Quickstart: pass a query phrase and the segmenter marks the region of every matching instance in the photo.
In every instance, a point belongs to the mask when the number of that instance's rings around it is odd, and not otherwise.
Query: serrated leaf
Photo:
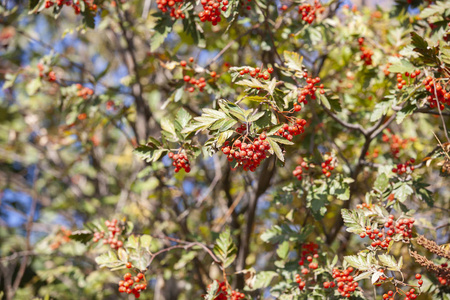
[[[124,262],[120,261],[117,256],[113,251],[108,251],[108,252],[101,255],[95,258],[96,263],[102,268],[102,267],[113,268],[117,267],[120,265],[124,264]]]
[[[221,132],[217,138],[216,147],[220,147],[224,144],[226,140],[232,136],[235,132],[236,131],[231,130],[227,130],[229,131]]]
[[[72,233],[69,237],[70,239],[78,241],[84,244],[86,244],[91,241],[93,237],[93,233],[91,231],[85,230],[80,230],[78,231],[72,232]]]
[[[373,122],[377,121],[378,120],[383,116],[386,115],[390,108],[392,104],[392,102],[390,101],[384,101],[376,104],[372,113],[370,117],[370,121]]]
[[[372,271],[368,271],[364,272],[355,277],[354,276],[354,280],[355,282],[363,279],[367,279],[367,278],[371,277],[372,273]]]
[[[391,64],[389,68],[389,72],[398,73],[404,73],[409,72],[409,73],[413,72],[416,68],[410,61],[403,58],[394,57],[390,57],[389,61]]]
[[[233,263],[236,257],[237,253],[237,249],[231,237],[231,235],[229,229],[227,229],[220,234],[218,240],[217,238],[216,243],[213,250],[219,260],[221,260],[222,264],[223,267],[226,268]]]
[[[400,202],[404,202],[408,197],[414,193],[414,191],[410,185],[408,183],[404,182],[400,182],[398,185],[398,186],[394,191],[395,198],[399,200]]]
[[[376,180],[375,179],[374,188],[376,189],[380,192],[382,193],[387,189],[389,184],[389,180],[386,174],[384,173],[382,173],[382,174],[378,176]]]
[[[275,154],[280,161],[284,162],[284,157],[283,152],[281,148],[275,140],[270,137],[267,137],[266,141],[267,140],[271,147],[269,150],[270,153],[275,153]]]
[[[299,53],[284,51],[283,54],[287,68],[293,71],[298,72],[302,72],[302,65],[303,57],[299,55]]]
[[[264,271],[256,274],[256,278],[254,284],[253,289],[261,289],[269,287],[273,279],[280,275],[276,272],[272,271]]]
[[[357,210],[354,210],[342,209],[341,212],[344,223],[346,227],[346,231],[358,234],[364,232],[365,232],[365,228],[366,220],[364,216],[365,215],[361,213]]]
[[[270,138],[272,140],[280,144],[290,145],[294,145],[294,143],[293,142],[286,139],[282,137],[278,136],[271,135]]]
[[[287,241],[285,241],[279,245],[277,250],[277,254],[282,260],[286,259],[289,252],[289,242]]]
[[[389,270],[398,271],[400,270],[399,266],[394,257],[389,255],[383,254],[381,255],[379,255],[378,258],[382,265],[388,268]]]

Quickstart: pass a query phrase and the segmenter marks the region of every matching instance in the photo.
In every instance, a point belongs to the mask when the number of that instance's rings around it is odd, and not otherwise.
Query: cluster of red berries
[[[228,0],[201,0],[201,3],[203,7],[203,11],[198,14],[201,22],[211,22],[213,26],[217,25],[221,20],[220,13],[221,15],[221,11],[225,12],[227,10]]]
[[[270,79],[270,75],[273,71],[273,68],[269,67],[266,71],[267,71],[267,73],[259,68],[258,67],[250,70],[251,69],[247,67],[243,69],[238,73],[242,76],[246,75],[244,74],[248,74],[252,77],[255,77],[261,79],[268,80]]]
[[[324,86],[325,85],[321,84],[317,86],[320,82],[321,81],[319,77],[314,78],[310,77],[307,76],[309,75],[305,72],[302,76],[307,79],[306,80],[307,85],[302,88],[298,96],[298,104],[294,102],[294,110],[296,111],[300,111],[301,109],[300,103],[301,105],[302,103],[306,105],[308,103],[306,97],[309,95],[313,100],[317,98],[316,97],[315,93],[319,87],[320,93],[323,94],[326,92],[323,90]]]
[[[175,172],[177,173],[182,169],[184,169],[186,173],[189,173],[191,169],[190,170],[190,165],[189,160],[186,154],[184,153],[174,154],[173,152],[169,152],[168,157],[172,159],[173,160],[172,164],[175,168]]]
[[[438,82],[433,78],[431,76],[427,76],[422,82],[425,87],[426,90],[431,94],[427,98],[429,104],[431,108],[433,108],[437,107],[438,102],[440,104],[440,108],[442,111],[445,107],[444,104],[450,105],[450,91],[448,91]]]
[[[398,85],[397,83],[397,88],[401,90],[407,83],[405,79],[403,79],[403,75],[412,79],[416,78],[419,74],[420,76],[421,71],[418,69],[411,73],[407,72],[403,73],[405,74],[397,73],[397,79]]]
[[[109,237],[105,238],[105,231],[97,232],[94,233],[93,242],[97,242],[103,239],[103,244],[109,244],[112,249],[118,249],[122,247],[124,243],[116,238],[116,234],[120,234],[121,230],[121,228],[116,224],[118,223],[117,219],[110,220],[112,221],[107,220],[105,221],[105,225],[107,226],[109,233],[108,231],[108,236]]]
[[[217,293],[218,295],[213,299],[216,300],[238,300],[243,299],[245,298],[245,294],[236,291],[232,291],[230,296],[232,297],[228,298],[228,294],[227,287],[225,282],[219,282],[216,280],[219,284],[219,287]],[[212,286],[210,285],[209,284],[208,289]]]
[[[156,0],[157,6],[163,13],[170,11],[170,16],[175,18],[176,19],[182,18],[183,19],[185,18],[185,14],[181,11],[181,8],[184,2],[184,0]]]
[[[387,63],[383,69],[383,71],[385,75],[385,76],[389,76],[390,74],[390,73],[389,69],[392,64],[391,63]]]
[[[399,292],[395,292],[391,290],[384,294],[383,294],[382,298],[388,300],[394,300],[395,295],[398,293],[400,294],[400,292],[404,293],[405,298],[403,299],[406,300],[412,300],[417,298],[419,296],[416,294],[416,290],[413,288],[410,289],[410,290],[406,292],[402,290],[396,290]],[[416,276],[419,275],[421,274],[416,274]]]
[[[312,259],[311,255],[313,255],[314,258],[318,258],[318,251],[319,245],[313,242],[308,242],[310,243],[303,244],[302,247],[301,257],[299,263],[300,267],[304,265],[304,261],[306,260],[310,262],[312,261]]]
[[[401,175],[407,173],[409,174],[413,172],[415,167],[412,165],[415,161],[415,159],[411,158],[410,160],[403,164],[402,163],[398,164],[397,165],[396,167],[392,169],[392,172],[396,173],[399,175]]]
[[[313,5],[306,3],[299,6],[299,10],[298,11],[300,15],[301,13],[302,19],[302,20],[310,24],[316,19],[316,13],[321,13],[325,10],[324,9],[318,0],[315,0]]]
[[[336,163],[336,158],[332,156],[328,156],[325,161],[321,164],[322,172],[327,178],[331,176],[331,172],[330,171],[334,170]]]
[[[87,87],[84,87],[80,84],[76,84],[77,92],[77,96],[79,97],[83,97],[81,98],[86,99],[90,96],[93,95],[94,91],[91,89]]]
[[[380,150],[377,148],[375,148],[372,155],[373,158],[377,158],[379,155]],[[370,152],[368,150],[366,153],[366,156],[370,156]]]
[[[444,285],[449,285],[450,283],[450,282],[448,282],[445,278],[441,277],[438,277],[438,280],[440,284],[446,286]],[[440,266],[445,266],[443,265],[447,266],[447,264],[443,264]]]
[[[192,78],[188,75],[185,75],[183,79],[187,84],[190,84],[194,86],[188,87],[187,86],[186,90],[191,93],[195,91],[195,87],[197,87],[201,93],[206,85],[206,82],[204,77],[200,77],[198,80],[193,77]]]
[[[358,42],[360,46],[360,50],[362,53],[360,56],[361,60],[364,61],[365,65],[372,65],[372,55],[375,53],[370,49],[366,48],[364,45],[364,38],[362,37],[361,36],[358,40]]]
[[[316,262],[319,257],[318,251],[318,246],[316,243],[310,242],[308,243],[303,245],[302,248],[301,257],[299,262],[298,263],[301,267],[302,265],[301,273],[302,275],[307,276],[310,272],[310,270],[314,270],[318,268],[318,263]],[[302,290],[305,288],[306,284],[306,280],[302,279],[300,274],[296,274],[295,276],[295,280],[299,285],[299,289]],[[308,263],[307,267],[303,266],[305,265],[305,259]]]
[[[366,203],[362,203],[360,206],[360,204],[356,205],[356,208],[359,209],[366,209],[371,210],[373,209],[373,205],[371,204]],[[365,238],[365,235],[364,236]]]
[[[354,291],[355,291],[359,284],[356,282],[351,274],[355,269],[352,267],[348,267],[347,269],[342,271],[335,267],[332,272],[332,276],[336,281],[336,283],[332,281],[333,282],[324,282],[323,286],[325,289],[330,288],[337,286],[337,290],[341,295],[343,297],[349,298]]]
[[[294,136],[301,134],[304,132],[304,127],[307,123],[306,120],[297,118],[289,124],[285,123],[274,135],[281,136],[285,138],[290,141],[292,140]]]
[[[135,298],[139,298],[140,296],[140,292],[146,289],[147,287],[145,276],[143,273],[139,273],[135,276],[133,277],[131,273],[126,273],[123,278],[124,279],[119,281],[119,292],[121,293],[134,294]],[[144,284],[139,282],[144,281]]]
[[[59,248],[61,245],[70,241],[70,236],[72,233],[70,230],[66,229],[63,227],[61,227],[57,233],[54,238],[54,240],[49,246],[49,247],[51,250],[55,250]]]
[[[54,71],[51,71],[49,70],[45,72],[45,66],[38,62],[37,67],[39,71],[39,75],[41,78],[45,78],[47,81],[52,82],[56,81],[56,75]]]
[[[390,129],[386,129],[389,134],[384,133],[382,136],[382,141],[385,142],[389,142],[392,155],[396,158],[400,157],[399,156],[400,149],[404,149],[408,146],[408,142],[413,142],[417,139],[414,138],[404,139],[397,135],[391,133]]]
[[[415,277],[418,281],[418,285],[421,286],[423,285],[422,275],[418,273],[415,275]]]
[[[387,228],[381,230],[375,227],[372,231],[371,225],[366,227],[366,231],[360,234],[361,239],[367,236],[374,241],[370,245],[375,248],[379,246],[384,249],[388,248],[390,242],[394,234],[401,234],[404,240],[410,239],[412,236],[412,231],[413,225],[415,221],[413,218],[407,218],[401,219],[396,222],[394,220],[394,215],[389,215],[388,219],[383,226]]]
[[[263,160],[269,156],[268,150],[270,149],[270,145],[268,141],[266,141],[266,133],[261,133],[258,138],[255,138],[252,142],[248,137],[247,139],[249,143],[243,142],[239,139],[235,140],[232,145],[229,141],[225,142],[221,149],[222,152],[226,155],[229,162],[236,160],[237,166],[242,166],[244,170],[254,172],[261,162]]]
[[[392,239],[390,236],[385,237],[385,231],[383,228],[381,231],[377,228],[376,228],[372,230],[371,226],[366,226],[366,231],[361,233],[359,237],[364,238],[367,236],[374,241],[370,245],[375,248],[379,246],[384,249],[388,248],[389,244]]]
[[[308,170],[309,168],[308,164],[304,161],[299,165],[297,166],[293,172],[293,174],[298,180],[302,180],[303,169]]]
[[[245,123],[241,124],[237,129],[236,127],[236,132],[240,134],[245,134],[247,130],[247,125]]]
[[[80,14],[81,10],[80,1],[84,2],[85,9],[89,10],[95,13],[96,12],[98,7],[97,6],[94,2],[93,0],[92,1],[86,0],[78,0],[74,1],[70,0],[55,0],[57,1],[50,0],[46,0],[45,4],[45,8],[49,8],[56,4],[57,6],[61,7],[64,5],[73,7],[75,14]]]

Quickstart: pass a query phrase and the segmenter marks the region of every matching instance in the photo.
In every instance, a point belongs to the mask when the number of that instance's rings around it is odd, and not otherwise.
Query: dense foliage
[[[449,299],[450,159],[449,119],[450,115],[450,1],[399,0],[383,7],[358,7],[337,1],[200,0],[115,1],[91,0],[3,0],[0,9],[0,80],[2,84],[0,113],[0,298],[9,299],[232,299]]]

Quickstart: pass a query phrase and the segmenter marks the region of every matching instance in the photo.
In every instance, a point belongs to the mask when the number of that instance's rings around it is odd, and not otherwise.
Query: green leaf
[[[151,49],[150,51],[154,52],[157,48],[159,48],[171,31],[172,31],[173,27],[173,21],[167,16],[163,15],[161,16],[164,16],[157,20],[157,22],[154,28],[154,33],[151,39],[150,45]]]
[[[254,122],[256,121],[265,115],[266,112],[265,111],[261,111],[251,116],[250,117],[249,119],[248,117],[248,122]]]
[[[398,73],[404,73],[409,72],[409,73],[413,72],[416,68],[409,60],[402,58],[395,57],[391,57],[390,56],[389,61],[392,65],[388,68],[389,72]]]
[[[330,103],[324,94],[322,94],[318,91],[316,91],[316,95],[318,100],[319,100],[319,103],[323,104],[327,109],[331,109],[331,107]]]
[[[396,261],[394,257],[386,254],[383,254],[378,256],[379,261],[386,267],[390,270],[395,271],[400,271],[400,269],[399,265]]]
[[[358,210],[354,210],[342,209],[341,212],[344,223],[346,227],[346,231],[358,234],[364,232],[365,232],[366,223],[367,223],[366,219],[363,213],[362,213]]]
[[[365,271],[371,269],[372,269],[372,256],[369,252],[366,257],[361,254],[355,255],[345,256],[344,259],[349,265],[360,270],[361,271]]]
[[[175,121],[175,124],[178,130],[179,131],[180,131],[186,127],[186,126],[192,118],[192,116],[183,108],[181,108],[177,113],[177,117]]]
[[[108,251],[108,252],[101,255],[95,258],[96,263],[101,267],[99,268],[105,267],[110,268],[114,268],[124,264],[124,262],[118,259],[117,255],[112,251]]]
[[[37,91],[41,88],[42,84],[40,77],[39,77],[30,81],[26,86],[26,91],[29,96],[31,96],[35,95]]]
[[[446,1],[436,1],[436,3],[432,4],[425,8],[420,12],[419,17],[420,19],[424,19],[436,14],[441,15],[445,12],[445,11],[450,9],[450,2]]]
[[[164,149],[160,149],[156,147],[152,144],[147,144],[149,145],[140,145],[132,151],[139,157],[139,158],[147,162],[155,162],[161,158],[168,150]]]
[[[279,245],[277,251],[278,256],[282,259],[286,259],[289,253],[289,242],[287,241],[285,241]]]
[[[398,182],[394,188],[394,192],[395,198],[399,200],[400,202],[404,202],[408,197],[414,193],[414,191],[410,185],[408,183],[404,182]]]
[[[208,288],[207,293],[204,298],[204,300],[214,300],[218,296],[217,293],[219,289],[219,284],[217,280],[214,280],[212,284],[210,284]]]
[[[271,147],[269,150],[270,153],[275,153],[275,154],[280,161],[284,162],[284,157],[283,152],[281,148],[275,140],[271,137],[267,137],[267,139],[266,139],[269,143]]]
[[[221,132],[217,138],[216,147],[220,147],[224,144],[226,140],[232,136],[235,132],[234,130],[226,130],[228,131]]]
[[[161,127],[163,130],[163,135],[169,140],[174,142],[178,141],[178,137],[177,136],[175,127],[174,123],[166,118],[162,118],[161,123]]]
[[[265,271],[257,273],[253,289],[262,289],[266,288],[270,286],[272,281],[274,278],[279,276],[280,275],[276,272],[272,271]]]
[[[9,88],[13,86],[19,74],[20,73],[10,74],[12,73],[7,73],[5,76],[5,81],[2,88],[4,90]]]
[[[72,233],[69,237],[70,239],[78,241],[84,244],[86,244],[91,241],[93,237],[93,233],[91,231],[85,230],[80,230],[78,231],[72,232]]]
[[[303,72],[302,65],[303,57],[299,55],[299,53],[284,51],[283,54],[287,68],[293,71],[298,72]]]
[[[388,188],[389,184],[389,180],[386,174],[384,173],[382,173],[382,174],[378,176],[376,180],[375,179],[374,188],[376,189],[380,192],[382,193]]]
[[[384,101],[376,104],[374,109],[371,115],[370,120],[372,122],[374,122],[378,120],[383,116],[386,115],[390,108],[392,104],[392,102],[390,101]]]
[[[290,145],[294,145],[294,143],[293,142],[288,140],[284,138],[279,136],[271,135],[269,138],[274,141],[280,144]]]
[[[224,268],[226,268],[230,265],[232,264],[236,257],[237,253],[237,249],[231,237],[229,229],[227,229],[221,233],[219,237],[216,241],[216,243],[213,250],[217,257],[222,263]]]
[[[241,85],[253,88],[263,88],[263,89],[267,86],[263,84],[258,80],[254,78],[249,78],[251,79],[245,79],[235,83],[238,85]]]

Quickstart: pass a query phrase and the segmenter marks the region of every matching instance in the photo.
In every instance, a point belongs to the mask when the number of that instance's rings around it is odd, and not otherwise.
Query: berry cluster
[[[185,14],[181,11],[181,8],[184,2],[184,0],[156,0],[157,6],[163,13],[170,11],[170,16],[175,18],[176,19],[182,18],[183,19],[185,18]]]
[[[341,295],[343,297],[349,298],[354,291],[355,291],[359,284],[356,282],[351,274],[355,269],[352,267],[348,267],[347,269],[342,271],[337,268],[333,269],[332,277],[337,281],[335,282],[324,282],[324,288],[331,288],[337,285],[337,290]]]
[[[392,64],[391,63],[387,63],[385,67],[384,66],[383,71],[385,75],[385,76],[389,76],[390,74],[390,73],[389,69]]]
[[[103,244],[109,244],[112,249],[117,249],[122,247],[124,243],[116,238],[116,234],[121,234],[119,233],[123,230],[116,224],[118,223],[117,219],[110,220],[112,221],[107,220],[106,219],[105,224],[107,227],[109,232],[108,233],[107,238],[105,238],[105,231],[97,232],[94,233],[93,242],[97,242],[103,239]]]
[[[254,172],[261,162],[270,155],[267,151],[270,149],[270,145],[268,141],[266,141],[266,133],[261,133],[258,138],[255,138],[252,142],[248,137],[244,137],[248,140],[248,143],[244,142],[239,139],[235,140],[232,144],[228,141],[225,142],[221,150],[227,157],[229,162],[235,160],[238,166],[242,166],[244,170]]]
[[[62,226],[56,234],[54,240],[49,246],[49,247],[51,250],[55,250],[59,248],[61,245],[70,241],[70,236],[72,233],[71,231],[66,229],[63,227]]]
[[[228,298],[228,294],[227,287],[225,282],[219,282],[219,286],[218,290],[216,294],[219,294],[213,299],[216,300],[238,300],[243,299],[245,298],[245,294],[236,291],[232,291],[230,296],[232,297]],[[208,289],[212,286],[210,285],[209,284]]]
[[[364,60],[365,65],[372,65],[372,55],[375,53],[370,49],[366,48],[364,45],[364,38],[362,37],[358,39],[358,42],[360,46],[360,50],[362,53],[360,57],[363,62]]]
[[[382,141],[385,142],[389,142],[390,146],[390,150],[392,154],[395,158],[398,158],[399,156],[400,149],[405,149],[410,141],[413,142],[415,141],[415,138],[406,139],[402,139],[400,136],[391,133],[390,129],[387,130],[388,134],[384,133],[382,136]]]
[[[370,225],[366,227],[366,231],[360,234],[361,239],[367,236],[374,241],[370,245],[375,248],[379,246],[384,249],[388,248],[390,242],[391,242],[393,234],[400,234],[404,240],[410,239],[412,236],[412,231],[413,225],[415,221],[413,218],[407,218],[401,219],[396,222],[394,220],[394,216],[390,214],[387,220],[384,225],[385,228],[381,229],[377,228],[372,229]]]
[[[300,15],[301,13],[302,19],[302,20],[310,24],[316,19],[316,13],[321,13],[325,10],[324,9],[318,0],[315,0],[313,5],[306,3],[299,6],[299,10],[298,11]]]
[[[332,156],[328,156],[327,154],[326,160],[321,164],[322,172],[327,178],[331,176],[331,172],[330,171],[334,170],[334,169],[336,165],[336,158]]]
[[[213,26],[217,25],[221,20],[220,13],[221,15],[221,10],[225,12],[227,10],[228,0],[201,0],[201,3],[203,7],[203,11],[199,13],[199,17],[201,22],[211,22]]]
[[[94,91],[91,89],[87,87],[84,87],[80,84],[76,84],[77,92],[77,96],[79,97],[83,97],[81,98],[86,99],[90,96],[93,95]]]
[[[318,244],[311,242],[303,245],[302,248],[301,257],[298,263],[302,267],[301,272],[302,275],[307,276],[311,270],[315,270],[319,267],[317,261],[319,257],[318,251]],[[295,274],[295,281],[299,284],[299,288],[302,292],[306,285],[306,280],[302,278],[300,274]],[[305,268],[305,259],[308,264]]]
[[[243,69],[238,73],[242,76],[246,75],[244,74],[248,74],[252,77],[255,77],[260,79],[269,80],[270,78],[270,74],[274,71],[272,70],[274,69],[269,67],[266,71],[262,70],[259,68],[258,67],[250,70],[251,69],[247,67]],[[264,72],[268,71],[267,72],[267,73]]]
[[[55,0],[57,1],[50,0],[46,0],[45,4],[45,8],[49,8],[56,4],[57,6],[62,7],[63,5],[70,6],[74,9],[75,14],[77,14],[77,15],[81,13],[81,10],[80,1],[83,1],[85,9],[91,11],[95,14],[97,11],[97,5],[93,3],[95,2],[92,0],[79,0],[75,1],[69,0]]]
[[[285,138],[290,141],[292,140],[294,136],[301,134],[304,132],[304,127],[307,123],[306,120],[297,118],[289,124],[285,123],[274,135],[281,136]]]
[[[445,278],[441,277],[438,277],[438,280],[441,285],[446,286],[444,285],[449,285],[450,283],[450,282],[448,282]],[[448,265],[446,264],[442,264],[441,266]]]
[[[360,206],[359,204],[355,206],[357,207],[355,208],[360,209],[366,209],[371,210],[373,209],[373,205],[372,204],[362,203]],[[364,236],[365,238],[365,235]]]
[[[397,164],[397,166],[396,167],[392,169],[392,172],[396,173],[399,175],[405,174],[405,173],[409,174],[413,172],[414,170],[414,166],[412,165],[415,161],[412,157],[410,160],[403,164]]]
[[[415,299],[419,296],[416,294],[416,290],[413,288],[412,288],[408,291],[406,291],[406,292],[400,289],[396,289],[398,290],[395,292],[391,290],[384,294],[383,294],[382,298],[388,300],[394,300],[395,295],[398,294],[403,293],[405,297],[404,300],[410,300]],[[421,274],[416,274],[416,276],[419,275]]]
[[[139,273],[135,276],[132,279],[132,274],[130,273],[126,273],[123,278],[125,279],[119,281],[119,292],[121,293],[134,294],[135,298],[139,298],[140,297],[140,293],[141,291],[146,289],[147,287],[145,276],[143,273]],[[144,281],[144,284],[139,282]]]
[[[397,73],[397,79],[398,85],[397,83],[397,88],[401,90],[407,83],[405,79],[403,79],[403,75],[408,78],[413,79],[420,75],[421,71],[418,69],[411,73],[407,72],[402,75],[401,73]],[[412,81],[410,80],[409,80],[407,81]]]
[[[323,94],[326,92],[323,90],[324,86],[323,84],[316,86],[321,81],[319,77],[314,78],[310,77],[307,76],[309,75],[305,72],[302,76],[307,79],[306,80],[307,85],[303,87],[300,91],[298,98],[298,104],[294,102],[294,110],[296,111],[300,111],[301,109],[300,103],[301,105],[302,103],[306,105],[308,103],[306,97],[309,95],[312,100],[316,99],[316,97],[315,93],[319,87],[320,93]]]
[[[190,166],[189,160],[186,154],[184,153],[174,154],[173,152],[169,152],[168,157],[172,159],[173,160],[172,164],[175,168],[175,172],[177,173],[183,168],[187,174],[188,173],[191,171]]]
[[[185,75],[183,79],[187,84],[190,84],[194,86],[186,87],[186,90],[191,93],[195,91],[195,87],[197,87],[201,93],[206,85],[205,79],[204,77],[200,77],[198,80],[193,77],[192,78],[188,75]]]
[[[379,246],[384,249],[387,249],[392,238],[389,236],[385,237],[385,231],[384,229],[380,231],[378,228],[376,228],[372,230],[371,226],[369,226],[365,227],[366,231],[361,233],[360,237],[365,239],[366,235],[372,240],[371,246],[375,248]]]
[[[297,166],[293,172],[293,174],[298,180],[302,180],[303,169],[308,170],[309,168],[308,164],[304,161],[299,165]]]
[[[450,91],[448,91],[438,82],[433,78],[431,76],[427,76],[423,81],[422,83],[424,84],[425,88],[431,95],[428,96],[427,99],[431,108],[436,108],[438,103],[440,104],[440,108],[442,111],[445,107],[444,104],[450,105]]]
[[[45,71],[46,68],[40,62],[39,64],[38,62],[37,67],[39,71],[39,75],[40,77],[45,79],[50,82],[52,82],[56,81],[56,75],[54,71],[48,70]]]

